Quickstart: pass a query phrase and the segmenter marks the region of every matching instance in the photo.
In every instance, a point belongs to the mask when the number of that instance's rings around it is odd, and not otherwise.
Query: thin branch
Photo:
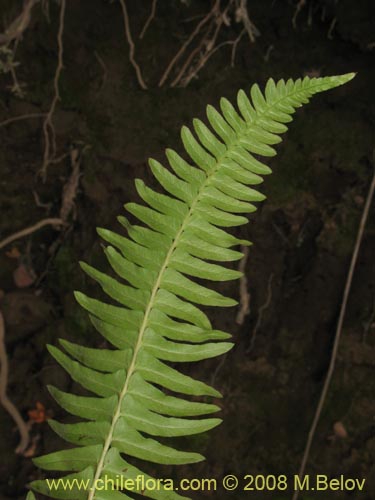
[[[248,13],[247,4],[247,0],[241,0],[240,5],[236,12],[236,18],[243,23],[244,27],[248,34],[251,43],[255,43],[255,38],[260,35],[260,32],[251,20]]]
[[[7,119],[1,122],[0,123],[0,127],[3,127],[15,122],[20,121],[27,119],[37,118],[41,118],[46,116],[46,113],[28,113],[30,114],[25,114]]]
[[[50,19],[50,5],[49,0],[42,0],[42,5],[41,5],[43,13],[46,18],[48,24],[50,24],[51,20]]]
[[[22,99],[25,95],[24,91],[21,89],[26,85],[24,84],[20,84],[18,80],[17,75],[15,68],[18,65],[15,61],[15,57],[18,46],[19,39],[16,39],[14,45],[12,53],[12,61],[9,66],[9,71],[11,75],[13,80],[13,84],[11,88],[11,92],[18,97]]]
[[[63,66],[63,43],[64,21],[66,6],[66,0],[60,0],[61,3],[60,10],[59,26],[57,38],[58,42],[58,63],[55,74],[54,81],[54,97],[51,103],[51,105],[43,125],[43,130],[45,142],[43,161],[41,169],[41,174],[44,181],[45,181],[48,167],[56,153],[55,130],[52,121],[53,116],[57,103],[60,99],[59,86],[59,81]]]
[[[271,55],[272,50],[274,50],[274,46],[272,43],[267,49],[266,53],[263,58],[265,62],[268,62],[270,58],[270,53]]]
[[[246,29],[244,28],[239,35],[233,42],[233,45],[231,55],[231,66],[233,69],[235,65],[235,61],[236,51],[239,43],[246,31]]]
[[[98,93],[103,89],[107,81],[108,75],[107,67],[106,66],[103,60],[99,54],[98,55],[97,51],[94,51],[94,54],[103,72],[102,77],[102,79]]]
[[[206,40],[205,36],[201,41],[199,45],[193,50],[191,52],[189,56],[186,60],[175,79],[174,79],[170,85],[171,88],[175,87],[182,78],[186,70],[189,66],[192,61],[202,48]]]
[[[225,45],[233,45],[237,40],[222,43],[215,47],[215,44],[221,29],[222,25],[227,23],[227,13],[234,0],[230,0],[226,7],[223,11],[218,10],[215,14],[215,18],[212,22],[208,30],[208,34],[204,36],[198,49],[203,46],[204,48],[195,65],[191,67],[189,73],[183,77],[181,70],[177,78],[172,82],[171,87],[176,86],[178,82],[181,87],[186,87],[194,77],[196,77],[199,72],[205,65],[210,57],[220,48]],[[214,33],[209,37],[208,35],[213,28]],[[184,71],[186,67],[186,62],[183,69]],[[195,48],[194,54],[197,50]],[[192,59],[189,57],[188,61]]]
[[[218,9],[220,4],[220,0],[216,0],[214,5],[208,14],[199,22],[194,30],[189,37],[175,55],[170,62],[168,66],[162,76],[159,82],[158,86],[160,87],[164,84],[168,77],[172,69],[176,63],[184,53],[188,46],[199,32],[204,25],[208,22]]]
[[[197,14],[199,15],[194,15],[189,17],[182,20],[182,23],[188,23],[198,19],[202,19],[204,16],[204,14]]]
[[[307,24],[310,28],[312,26],[313,20],[313,3],[312,1],[309,5],[308,14],[308,19]]]
[[[224,46],[229,45],[233,45],[235,41],[225,41],[227,42],[223,42],[215,47],[212,51],[207,54],[198,62],[197,66],[194,71],[191,72],[184,80],[181,84],[181,87],[186,87],[190,82],[198,73],[212,56],[219,50]]]
[[[146,90],[147,87],[143,79],[141,71],[139,66],[135,60],[134,56],[135,52],[135,47],[134,43],[132,39],[130,27],[128,14],[125,2],[125,0],[119,0],[122,8],[126,39],[127,39],[129,46],[129,58],[131,63],[135,69],[138,82],[142,89]]]
[[[330,362],[326,377],[310,430],[308,436],[303,455],[299,471],[299,478],[303,477],[310,452],[314,436],[326,398],[333,374],[337,357],[339,344],[349,296],[356,264],[367,220],[375,189],[375,168],[360,222],[357,236],[352,256],[346,281],[338,321],[334,341]],[[299,492],[297,489],[293,495],[292,500],[298,500]]]
[[[45,209],[47,212],[47,213],[51,210],[52,206],[52,204],[51,202],[47,203],[43,203],[40,199],[39,195],[38,195],[37,191],[33,190],[32,192],[34,197],[34,201],[35,201],[37,207]]]
[[[40,1],[38,0],[24,0],[23,9],[21,13],[11,24],[6,30],[4,34],[0,34],[0,45],[8,45],[14,40],[19,40],[22,36],[24,32],[27,28],[30,22],[31,16],[31,12],[34,5]]]
[[[298,28],[297,27],[297,18],[300,12],[305,5],[306,4],[306,0],[299,0],[298,4],[296,6],[294,14],[292,20],[292,24],[294,29]]]
[[[21,454],[26,450],[29,444],[29,433],[27,425],[22,418],[18,410],[10,400],[7,395],[8,375],[8,361],[5,343],[5,327],[2,313],[0,310],[0,361],[1,365],[0,374],[0,403],[13,419],[17,426],[20,436],[20,441],[16,449],[16,453]]]
[[[80,149],[77,147],[72,149],[70,153],[70,158],[71,162],[72,172],[69,178],[63,188],[61,206],[59,215],[61,219],[65,222],[67,221],[70,214],[75,206],[74,202],[77,195],[79,184],[79,180],[81,175],[80,171],[81,159],[82,157]]]
[[[144,36],[151,22],[155,16],[157,0],[152,0],[152,5],[150,14],[146,21],[144,26],[139,36],[139,37],[141,40]]]
[[[327,38],[331,40],[333,39],[333,33],[335,26],[337,22],[337,18],[335,17],[334,17],[329,27],[327,34]]]
[[[57,164],[59,163],[69,156],[70,156],[70,153],[68,152],[66,153],[64,153],[59,156],[55,157],[56,158],[51,159],[50,164]]]
[[[0,242],[0,250],[6,246],[14,241],[29,235],[33,233],[43,227],[49,225],[55,226],[59,226],[64,225],[64,221],[60,218],[48,218],[40,221],[32,226],[19,231],[11,235]]]

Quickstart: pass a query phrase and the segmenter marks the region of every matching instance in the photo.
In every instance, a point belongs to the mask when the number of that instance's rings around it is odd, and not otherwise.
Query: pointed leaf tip
[[[343,84],[348,82],[355,78],[355,77],[357,74],[357,72],[352,72],[350,73],[349,73],[341,75],[340,76],[341,79]]]
[[[73,292],[75,298],[78,303],[81,303],[80,300],[84,299],[85,296],[84,295],[82,292],[76,290],[76,291]]]
[[[329,77],[335,84],[334,86],[338,86],[343,85],[347,83],[353,79],[356,75],[358,73],[353,72],[345,74]]]
[[[353,72],[345,74],[341,75],[333,76],[326,77],[322,79],[323,83],[326,83],[327,87],[322,90],[326,90],[334,88],[345,84],[352,80],[356,75],[357,74]]]

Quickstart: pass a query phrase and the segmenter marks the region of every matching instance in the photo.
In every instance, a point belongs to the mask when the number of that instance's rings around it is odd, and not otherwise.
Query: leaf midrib
[[[136,345],[134,349],[133,357],[128,369],[124,386],[119,396],[118,403],[107,438],[104,444],[102,453],[98,463],[93,481],[92,489],[89,493],[88,500],[94,500],[96,490],[95,486],[96,482],[100,477],[104,467],[104,461],[113,439],[113,434],[118,420],[122,414],[121,409],[123,400],[128,390],[130,381],[135,369],[138,353],[142,346],[143,336],[147,327],[150,314],[154,305],[156,295],[159,290],[163,275],[178,244],[181,236],[187,227],[197,205],[200,201],[205,188],[210,184],[210,181],[231,149],[237,146],[242,134],[236,134],[236,139],[232,144],[228,145],[225,153],[222,158],[217,159],[216,163],[208,173],[207,171],[207,176],[195,198],[168,252],[155,283],[144,316],[140,329]],[[257,115],[255,120],[250,123],[246,122],[247,126],[243,133],[244,135],[256,125],[257,121],[280,102],[292,96],[302,92],[306,92],[320,85],[318,84],[303,88],[303,87],[286,94],[279,99],[267,105],[265,109],[260,112],[256,111]]]

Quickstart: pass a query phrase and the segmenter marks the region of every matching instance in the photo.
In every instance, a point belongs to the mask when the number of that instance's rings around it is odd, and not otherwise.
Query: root
[[[327,34],[327,38],[330,40],[334,39],[333,38],[333,32],[337,22],[337,18],[335,17],[334,17],[329,27]]]
[[[15,117],[10,118],[0,122],[0,127],[3,127],[15,122],[24,120],[29,119],[38,118],[42,118],[46,116],[46,114],[44,113],[28,113],[30,114],[26,114]]]
[[[152,0],[152,3],[151,12],[145,23],[145,24],[139,36],[139,39],[142,39],[144,36],[150,24],[155,16],[157,0]]]
[[[205,24],[215,16],[219,9],[220,4],[220,0],[215,0],[214,5],[208,14],[199,22],[194,30],[189,37],[175,55],[170,62],[162,76],[160,80],[158,85],[159,87],[163,86],[169,75],[171,71],[177,62],[182,56],[185,52],[187,48],[194,39],[198,34]]]
[[[106,84],[108,76],[108,73],[107,68],[103,60],[97,52],[98,51],[94,51],[94,54],[102,70],[102,77],[99,89],[98,88],[98,93],[101,92]]]
[[[172,82],[171,87],[177,86],[177,84],[181,87],[186,87],[194,77],[195,79],[199,72],[205,65],[210,58],[221,48],[226,45],[231,45],[235,43],[235,41],[227,41],[215,46],[218,37],[223,24],[228,24],[229,22],[227,15],[230,8],[233,4],[234,0],[230,0],[224,11],[217,10],[214,14],[215,17],[213,18],[206,34],[201,41],[200,46],[192,52],[188,59],[189,64],[184,63],[183,70],[180,71],[176,79]],[[196,53],[200,53],[200,54],[194,66],[193,64],[185,77],[184,74],[190,63],[195,57]],[[210,36],[211,30],[214,33]]]
[[[122,8],[123,14],[125,33],[125,35],[129,45],[129,57],[130,61],[136,72],[138,82],[142,89],[146,90],[147,87],[143,79],[141,71],[139,66],[135,60],[134,53],[135,55],[135,46],[131,34],[128,14],[125,2],[125,0],[119,0]]]
[[[199,42],[186,58],[177,75],[172,81],[170,87],[186,87],[198,74],[212,56],[221,48],[227,45],[232,45],[231,58],[231,66],[234,67],[236,51],[239,43],[245,33],[247,33],[251,42],[254,42],[256,37],[260,35],[260,32],[252,22],[249,16],[247,6],[247,0],[229,0],[226,6],[222,11],[220,8],[220,1],[215,1],[210,11],[199,22],[189,37],[175,55],[170,62],[159,82],[159,88],[166,82],[177,63],[185,54],[188,47],[196,38],[200,37],[202,30],[207,26],[206,32],[201,37]],[[243,29],[236,39],[216,44],[223,26],[230,26],[231,22],[231,13],[234,14],[236,22],[243,24]]]
[[[4,34],[0,34],[0,46],[3,45],[8,46],[12,41],[20,39],[27,28],[30,22],[31,16],[31,11],[35,4],[39,2],[39,0],[24,0],[23,9],[21,13],[11,24],[6,30]]]
[[[255,42],[256,37],[260,35],[260,33],[256,26],[252,22],[249,16],[247,6],[247,0],[240,0],[240,4],[236,11],[236,18],[237,22],[242,22],[246,31],[248,34],[251,43]]]
[[[0,250],[12,242],[29,235],[35,232],[41,228],[48,225],[56,226],[60,226],[64,225],[64,221],[60,218],[48,218],[40,221],[32,226],[19,231],[11,235],[0,242]]]
[[[302,10],[306,3],[306,0],[299,0],[298,4],[297,4],[293,15],[292,22],[293,28],[296,29],[297,27],[297,18],[301,10]]]
[[[235,64],[235,59],[237,48],[239,43],[246,31],[247,30],[243,29],[237,38],[233,41],[233,45],[231,55],[231,67],[234,68]]]
[[[49,110],[43,125],[43,130],[45,145],[43,159],[43,163],[40,172],[44,183],[46,181],[47,171],[49,165],[56,155],[56,148],[55,131],[52,120],[57,103],[60,99],[59,88],[59,81],[63,66],[63,43],[64,23],[66,4],[66,0],[60,0],[61,3],[60,8],[60,14],[58,36],[57,35],[58,45],[58,62],[54,79],[54,96]]]
[[[346,310],[356,264],[370,208],[374,194],[375,188],[375,167],[373,177],[369,189],[359,226],[358,232],[350,264],[346,281],[334,340],[329,367],[326,376],[321,394],[309,432],[302,459],[299,471],[299,478],[303,477],[318,423],[323,409],[334,371]],[[295,490],[292,500],[298,500],[299,495],[299,491]]]
[[[80,170],[81,156],[81,152],[79,148],[75,148],[71,150],[70,156],[72,171],[71,175],[66,183],[63,188],[62,200],[60,212],[60,219],[66,223],[70,214],[75,208],[75,199],[77,194],[80,176],[81,176]]]
[[[0,403],[13,419],[17,426],[20,436],[20,441],[15,451],[18,454],[23,454],[26,450],[29,444],[29,432],[27,424],[24,421],[18,410],[10,400],[7,395],[8,375],[8,361],[5,344],[5,327],[2,313],[0,310],[0,360],[1,364],[0,377]]]

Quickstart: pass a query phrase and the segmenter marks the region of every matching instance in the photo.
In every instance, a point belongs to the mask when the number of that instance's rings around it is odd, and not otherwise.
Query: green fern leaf
[[[76,299],[89,313],[94,327],[114,347],[110,349],[92,349],[61,340],[62,350],[49,346],[51,354],[79,384],[93,393],[90,397],[65,393],[54,387],[49,388],[52,395],[65,410],[83,419],[80,423],[66,424],[50,421],[51,428],[76,448],[57,452],[35,459],[35,464],[44,469],[71,472],[65,479],[74,482],[74,488],[54,488],[47,480],[33,482],[31,486],[36,491],[53,498],[97,500],[127,500],[129,492],[98,488],[98,482],[110,478],[134,479],[138,476],[149,477],[124,459],[123,455],[162,464],[183,464],[203,460],[198,453],[179,451],[158,441],[158,437],[184,436],[206,431],[220,424],[219,418],[201,418],[217,411],[217,406],[203,402],[192,402],[180,395],[221,397],[217,390],[172,368],[167,362],[191,362],[221,355],[232,348],[226,333],[213,329],[209,319],[199,306],[233,306],[237,302],[209,288],[206,282],[238,279],[242,273],[224,267],[221,263],[239,260],[243,255],[231,247],[251,244],[232,235],[225,229],[247,223],[244,214],[253,212],[265,196],[256,188],[272,170],[253,155],[271,157],[276,154],[275,145],[279,143],[295,110],[317,93],[342,85],[353,78],[354,74],[340,76],[268,82],[263,93],[256,83],[248,95],[242,90],[237,94],[237,110],[226,98],[220,100],[220,110],[207,106],[208,125],[194,119],[192,130],[184,126],[181,132],[182,142],[193,165],[169,148],[166,152],[170,170],[155,160],[150,160],[150,168],[162,191],[152,190],[140,180],[136,180],[136,189],[144,204],[128,203],[125,209],[143,224],[134,226],[122,215],[119,220],[128,235],[120,235],[105,229],[98,229],[99,234],[108,244],[105,253],[118,278],[113,278],[84,263],[82,268],[117,305],[95,300],[77,291]],[[166,489],[156,490],[146,488],[135,492],[159,500],[186,498]],[[176,395],[165,394],[165,388]]]

